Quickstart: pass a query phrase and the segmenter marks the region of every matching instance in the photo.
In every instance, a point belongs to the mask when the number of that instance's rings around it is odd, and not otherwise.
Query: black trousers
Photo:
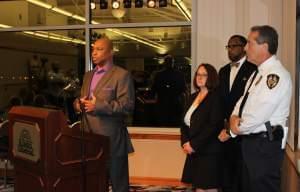
[[[108,163],[109,173],[109,178],[111,182],[113,192],[128,192],[129,190],[129,179],[128,160],[128,155],[124,155],[126,156],[114,156],[110,158],[110,162]]]
[[[242,138],[238,137],[236,138],[232,138],[224,143],[223,146],[223,161],[222,165],[223,169],[222,180],[222,192],[241,192],[242,188],[241,186],[242,170],[242,162],[241,143],[241,139]]]
[[[243,177],[243,192],[280,192],[281,175],[281,171],[283,159],[284,152],[281,148],[281,141],[269,141],[268,138],[243,136],[241,144],[242,149],[243,161],[243,166],[242,171]]]

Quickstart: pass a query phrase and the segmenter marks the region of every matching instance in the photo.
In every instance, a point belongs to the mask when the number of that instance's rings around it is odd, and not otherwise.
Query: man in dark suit
[[[113,64],[113,46],[111,41],[107,37],[103,36],[95,42],[93,47],[92,56],[93,63],[97,66],[93,70],[86,73],[83,80],[83,84],[81,90],[81,96],[80,101],[84,106],[91,129],[93,133],[105,135],[110,137],[110,160],[108,164],[110,178],[112,185],[112,190],[115,192],[128,192],[129,190],[128,153],[133,152],[133,148],[125,122],[126,116],[134,110],[134,91],[133,82],[129,73],[125,70]],[[74,104],[76,109],[80,111],[79,101],[77,100]]]
[[[222,67],[219,72],[220,84],[220,90],[222,95],[224,107],[225,115],[224,113],[225,124],[224,128],[219,135],[220,141],[224,142],[224,162],[223,169],[224,167],[223,183],[222,190],[225,192],[239,191],[239,180],[241,175],[240,170],[241,155],[239,143],[239,138],[231,139],[228,133],[227,124],[235,105],[244,92],[246,84],[248,80],[251,75],[257,68],[255,65],[247,61],[245,52],[244,48],[247,43],[247,41],[245,37],[238,35],[234,35],[230,37],[226,48],[228,52],[228,56],[231,62]]]

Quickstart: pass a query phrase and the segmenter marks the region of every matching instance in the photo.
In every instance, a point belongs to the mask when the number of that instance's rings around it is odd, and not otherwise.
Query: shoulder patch
[[[275,87],[276,87],[277,83],[278,84],[280,77],[276,74],[269,74],[267,77],[267,82],[266,82],[269,89],[271,89]]]

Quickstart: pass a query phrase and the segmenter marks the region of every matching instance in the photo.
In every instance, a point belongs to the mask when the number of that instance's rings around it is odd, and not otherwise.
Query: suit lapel
[[[226,75],[224,80],[225,82],[225,87],[224,85],[225,89],[225,94],[228,95],[230,91],[230,75],[231,69],[230,65],[227,65],[225,69],[224,68],[225,72]]]
[[[116,67],[114,66],[112,66],[111,69],[108,70],[103,76],[97,84],[96,88],[95,89],[95,93],[96,95],[98,91],[101,90],[101,89],[106,83],[109,79],[111,79],[116,69]]]
[[[84,94],[86,96],[90,95],[89,94],[91,84],[93,75],[94,73],[94,71],[89,71],[91,72],[87,73],[86,82],[88,83],[85,83]]]
[[[235,89],[235,87],[243,81],[247,81],[247,77],[244,75],[246,75],[245,72],[246,66],[245,68],[246,64],[246,61],[245,61],[239,70],[235,78],[230,92]]]

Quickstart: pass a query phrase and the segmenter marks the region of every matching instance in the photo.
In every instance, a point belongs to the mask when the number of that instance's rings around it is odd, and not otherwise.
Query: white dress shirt
[[[193,113],[198,106],[196,105],[194,105],[192,104],[186,113],[184,119],[184,123],[188,126],[190,127],[191,117]]]
[[[246,60],[246,56],[245,56],[238,61],[235,63],[239,63],[237,67],[233,66],[231,67],[230,74],[230,90],[231,90],[233,83],[238,72],[243,64]]]
[[[279,60],[277,60],[276,56],[272,56],[260,65],[258,67],[258,73],[249,90],[249,95],[244,107],[241,119],[242,119],[239,126],[240,134],[244,135],[248,134],[261,132],[266,131],[265,122],[270,121],[272,125],[282,125],[283,127],[286,125],[286,121],[289,114],[289,109],[291,100],[292,90],[292,83],[291,78],[289,73],[283,66]],[[269,87],[267,81],[269,75],[277,75],[279,78],[277,85],[272,88]],[[241,97],[235,107],[232,115],[238,115],[240,106],[242,101],[243,97]],[[252,77],[250,77],[247,83],[245,91],[246,92],[248,88],[251,81]]]

